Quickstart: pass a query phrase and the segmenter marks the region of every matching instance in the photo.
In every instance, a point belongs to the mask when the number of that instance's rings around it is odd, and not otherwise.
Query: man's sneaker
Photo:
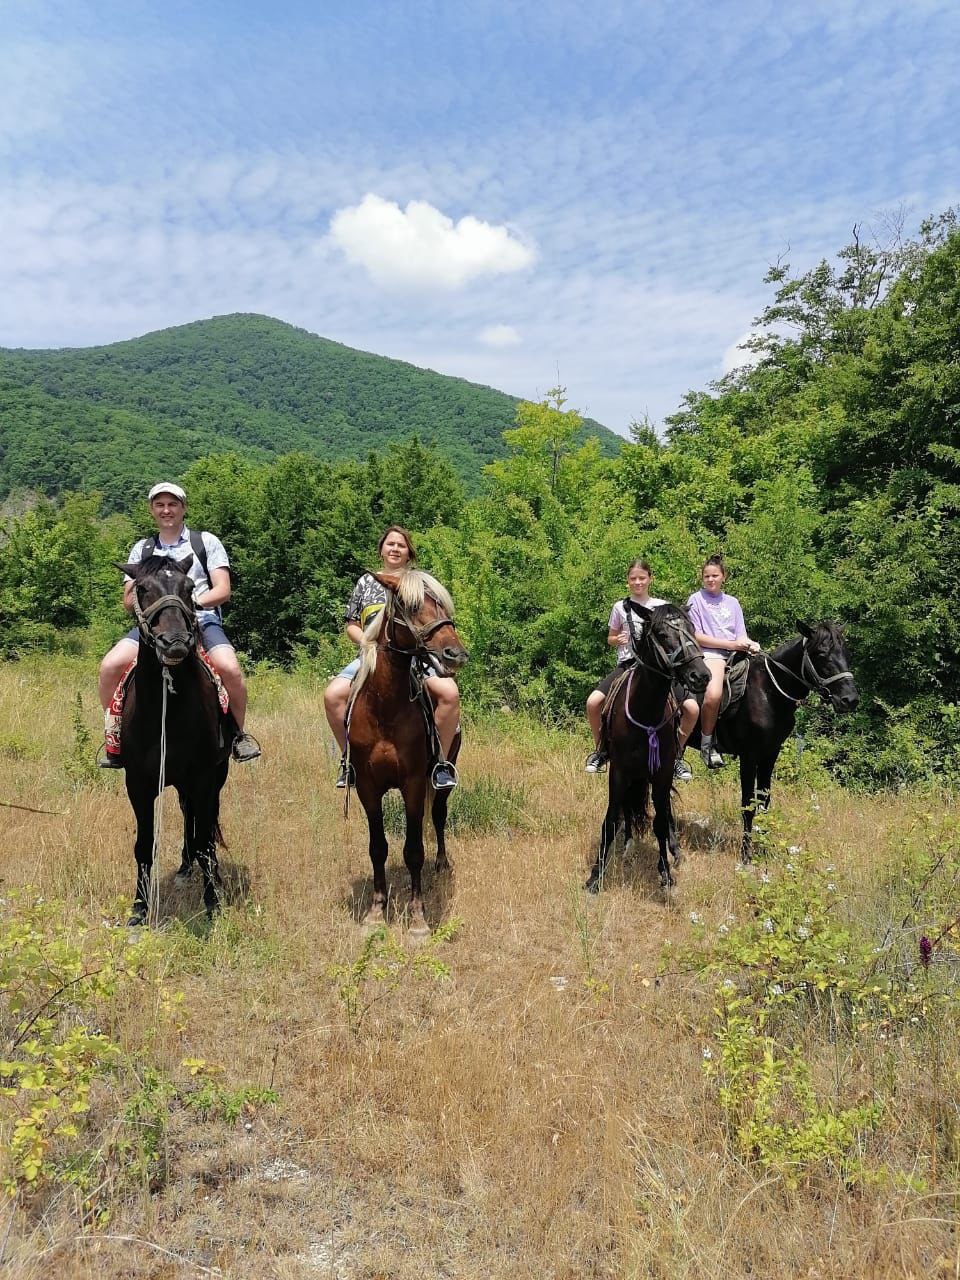
[[[261,747],[252,736],[245,732],[241,732],[235,737],[232,748],[232,757],[235,762],[242,763],[261,757]]]
[[[714,770],[722,768],[724,764],[723,756],[713,747],[712,743],[709,742],[701,745],[701,756],[708,769]]]
[[[441,759],[434,767],[431,777],[431,782],[435,791],[450,791],[458,785],[458,779],[455,767],[450,763]]]
[[[599,750],[594,750],[587,758],[585,764],[585,772],[592,774],[600,773],[606,770],[608,759],[606,754]]]
[[[356,782],[355,772],[352,763],[348,769],[346,757],[342,755],[340,762],[335,785],[336,789],[346,789],[348,782],[348,771],[349,773],[349,785],[354,786]]]
[[[686,783],[692,780],[693,775],[682,754],[677,756],[674,768],[674,778],[678,781]]]

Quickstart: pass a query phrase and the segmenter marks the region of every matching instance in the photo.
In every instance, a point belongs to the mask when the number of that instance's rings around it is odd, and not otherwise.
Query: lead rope
[[[163,792],[165,788],[166,754],[167,740],[166,727],[168,694],[174,695],[173,680],[169,667],[163,666],[159,776],[154,818],[154,835],[151,860],[149,892],[148,923],[151,928],[156,928],[159,923],[159,876],[157,870],[157,863],[162,836],[163,816]]]

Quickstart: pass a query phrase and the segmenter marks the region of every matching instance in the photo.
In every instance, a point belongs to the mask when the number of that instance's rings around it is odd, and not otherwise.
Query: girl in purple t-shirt
[[[723,759],[713,747],[713,735],[719,712],[726,663],[733,652],[757,653],[761,646],[747,635],[741,607],[737,599],[722,590],[727,575],[721,555],[712,555],[702,567],[702,588],[688,598],[689,617],[711,676],[704,697],[701,714],[701,754],[709,769],[722,767]]]

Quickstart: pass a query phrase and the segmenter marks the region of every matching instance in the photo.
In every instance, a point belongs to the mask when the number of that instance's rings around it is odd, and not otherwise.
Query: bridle
[[[158,637],[151,624],[160,612],[169,608],[176,608],[183,617],[190,635],[196,640],[198,628],[196,613],[194,609],[178,595],[164,594],[146,608],[141,607],[138,595],[138,584],[135,582],[132,597],[133,611],[136,617],[141,635],[163,661],[157,642]]]
[[[834,697],[830,686],[844,679],[854,679],[852,673],[846,669],[829,676],[823,676],[816,668],[808,650],[808,637],[801,637],[802,657],[799,673],[792,670],[767,652],[762,655],[767,674],[776,691],[785,699],[797,705],[802,704],[810,692],[818,692],[826,701]],[[805,691],[799,698],[787,693],[780,685],[770,668],[771,663],[780,671],[803,686]]]
[[[426,643],[435,632],[446,626],[454,626],[454,619],[443,613],[431,622],[424,626],[417,625],[402,606],[398,608],[396,594],[391,591],[387,602],[382,634],[384,638],[377,641],[377,648],[421,659],[437,670],[441,665],[436,655],[428,648]],[[398,644],[396,638],[396,628],[399,614],[399,623],[415,638],[413,647]],[[430,598],[440,609],[440,602],[430,594]]]
[[[703,657],[700,648],[693,636],[686,631],[678,619],[662,619],[663,623],[677,633],[677,647],[668,652],[649,622],[645,618],[638,634],[630,611],[626,609],[625,614],[631,638],[631,644],[638,664],[660,676],[673,679],[678,671]],[[641,654],[641,648],[649,648],[657,662],[646,662]]]

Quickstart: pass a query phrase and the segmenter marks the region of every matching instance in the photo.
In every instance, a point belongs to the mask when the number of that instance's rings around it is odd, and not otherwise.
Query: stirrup
[[[109,753],[102,743],[96,755],[96,764],[99,769],[110,770],[124,770],[124,766],[121,755]]]
[[[459,783],[458,773],[454,764],[441,758],[433,767],[430,780],[435,791],[448,791],[454,789]]]
[[[245,731],[240,731],[234,739],[231,750],[232,759],[238,763],[248,762],[261,756],[261,746],[254,737]]]
[[[340,761],[335,786],[336,789],[345,789],[349,786],[354,787],[356,784],[356,777],[354,768],[352,763],[348,766],[346,760],[346,756],[342,755]]]

